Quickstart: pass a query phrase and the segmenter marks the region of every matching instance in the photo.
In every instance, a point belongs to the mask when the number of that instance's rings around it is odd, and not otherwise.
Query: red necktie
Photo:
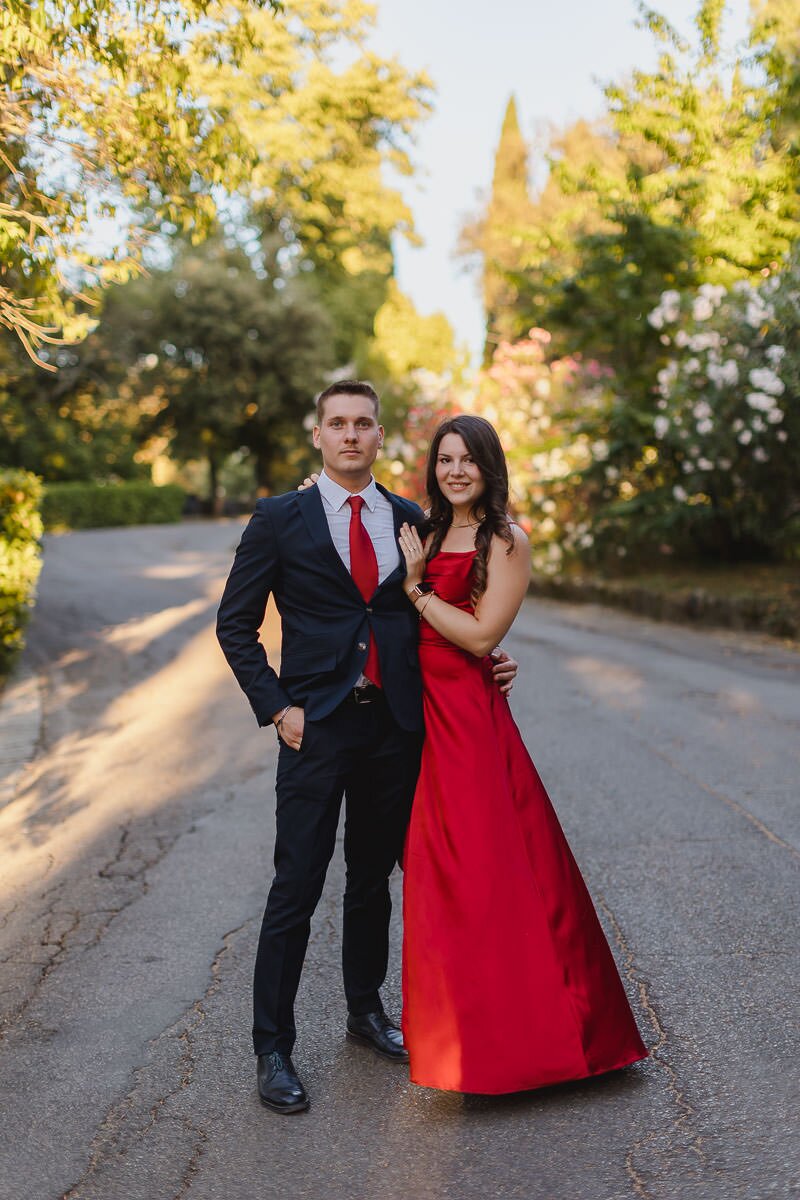
[[[351,569],[351,575],[364,600],[368,602],[378,587],[379,575],[377,559],[372,541],[362,522],[361,511],[365,502],[362,496],[350,496],[347,501],[351,509],[351,515],[349,529],[349,542]],[[374,637],[370,634],[369,649],[363,673],[373,683],[380,686],[381,680],[377,649]]]

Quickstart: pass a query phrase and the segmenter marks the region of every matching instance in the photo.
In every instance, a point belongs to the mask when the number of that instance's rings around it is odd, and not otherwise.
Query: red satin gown
[[[504,698],[492,680],[490,659],[478,659],[445,640],[423,619],[420,624],[420,658],[424,688],[426,736],[404,857],[403,1035],[409,1052],[411,1081],[427,1087],[469,1093],[501,1094],[539,1087],[617,1069],[647,1056],[612,956],[576,862]],[[443,599],[469,612],[473,552],[439,553],[428,565],[427,579]]]

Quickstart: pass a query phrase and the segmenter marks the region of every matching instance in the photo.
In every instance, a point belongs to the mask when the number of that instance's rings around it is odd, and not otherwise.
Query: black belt
[[[381,688],[371,683],[359,687],[355,687],[348,692],[346,699],[360,705],[372,703],[383,698],[384,694]]]

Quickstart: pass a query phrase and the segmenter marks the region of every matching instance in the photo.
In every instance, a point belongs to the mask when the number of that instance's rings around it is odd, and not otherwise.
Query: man
[[[290,1058],[295,1039],[294,1005],[313,916],[333,852],[342,797],[346,797],[345,853],[346,882],[343,906],[342,968],[348,1010],[347,1036],[394,1061],[408,1061],[400,1030],[385,1016],[379,992],[387,971],[390,900],[388,880],[402,850],[418,770],[423,731],[421,685],[417,651],[417,617],[402,588],[405,571],[397,540],[402,523],[419,524],[424,516],[418,506],[377,486],[370,472],[383,439],[377,394],[368,383],[344,380],[319,395],[313,439],[325,466],[317,484],[309,489],[259,501],[240,542],[218,612],[217,633],[223,651],[261,726],[275,724],[280,741],[276,783],[275,871],[261,929],[254,974],[254,1045],[260,1101],[275,1112],[292,1113],[307,1109],[309,1100]],[[283,620],[280,678],[269,664],[257,634],[271,593]],[[495,668],[500,686],[508,687],[517,665],[508,659]]]

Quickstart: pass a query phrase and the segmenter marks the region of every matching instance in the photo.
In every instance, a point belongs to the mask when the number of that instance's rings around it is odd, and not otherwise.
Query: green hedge
[[[74,482],[47,484],[44,495],[43,516],[47,530],[58,530],[142,524],[177,522],[181,516],[185,498],[183,489],[176,485],[159,486],[141,482],[130,482],[115,484],[98,484]]]
[[[23,643],[23,631],[35,598],[36,585],[41,567],[41,546],[42,522],[40,511],[42,484],[37,476],[22,470],[0,471],[0,677],[6,674]]]

